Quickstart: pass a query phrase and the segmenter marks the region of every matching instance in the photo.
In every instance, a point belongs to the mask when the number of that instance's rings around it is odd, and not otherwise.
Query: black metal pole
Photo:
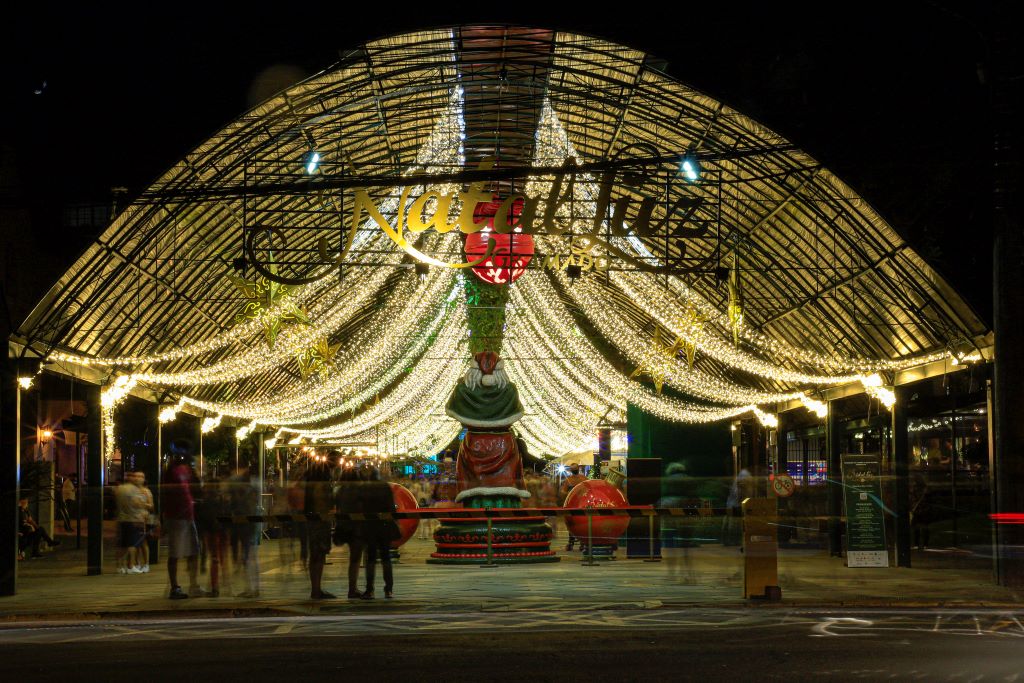
[[[895,387],[896,402],[891,410],[892,426],[892,452],[895,480],[895,565],[901,567],[911,567],[912,532],[910,523],[909,464],[910,460],[907,418],[906,411],[907,391],[900,387]]]
[[[840,481],[841,475],[839,464],[840,460],[840,431],[839,422],[836,414],[838,401],[828,401],[827,436],[827,507],[829,538],[829,556],[838,557],[842,556],[841,537],[842,493]]]
[[[103,551],[104,494],[105,474],[103,450],[102,417],[100,397],[101,387],[97,385],[89,385],[86,390],[88,435],[86,473],[88,484],[86,488],[87,524],[88,535],[87,542],[87,575],[98,575],[102,573]]]
[[[16,591],[17,576],[18,528],[19,450],[20,394],[15,361],[9,358],[5,348],[4,356],[0,361],[0,595],[14,595]]]
[[[155,403],[152,412],[156,440],[149,448],[149,456],[146,468],[146,483],[153,495],[154,513],[159,520],[160,508],[160,499],[159,492],[161,487],[162,427],[158,417],[161,409],[160,403]],[[149,564],[159,564],[159,538],[146,538],[149,546]]]
[[[1018,59],[1019,43],[1008,31],[1017,24],[1009,17],[1009,7],[1003,8],[997,3],[993,7],[986,38],[991,76],[991,102],[994,143],[993,196],[993,312],[995,339],[994,390],[994,431],[995,443],[994,466],[996,513],[1018,513],[1024,509],[1024,458],[1020,454],[1024,443],[1024,395],[1020,392],[1019,383],[1024,373],[1024,232],[1021,225],[1019,199],[1022,166],[1019,134],[1022,87],[1024,83]],[[997,524],[998,581],[1004,586],[1024,587],[1024,555],[1019,549],[1024,546],[1024,524]]]
[[[75,438],[76,470],[76,480],[75,484],[76,494],[76,502],[75,506],[76,512],[76,550],[81,548],[81,527],[83,503],[82,494],[82,470],[81,465],[82,459],[81,432],[75,431]]]

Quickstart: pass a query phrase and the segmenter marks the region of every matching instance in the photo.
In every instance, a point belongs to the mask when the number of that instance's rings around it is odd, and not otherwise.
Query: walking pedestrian
[[[210,588],[206,596],[215,598],[220,596],[220,581],[226,574],[225,558],[227,545],[227,532],[225,524],[221,518],[230,514],[222,481],[215,477],[203,484],[201,498],[197,503],[197,527],[209,558]]]
[[[231,525],[240,544],[240,561],[245,571],[246,589],[236,597],[255,598],[260,596],[260,583],[258,555],[258,545],[261,528],[260,524],[247,521]],[[248,517],[258,515],[260,511],[258,491],[253,481],[254,472],[250,468],[242,467],[229,479],[229,496],[232,516]]]
[[[347,598],[354,599],[362,598],[362,594],[358,589],[358,578],[361,560],[364,553],[364,545],[356,531],[358,525],[347,515],[360,512],[359,489],[359,476],[356,468],[349,462],[347,467],[342,468],[339,485],[335,497],[336,520],[333,538],[335,545],[349,545],[349,552],[347,576],[348,582]]]
[[[300,516],[305,510],[305,468],[296,467],[297,471],[289,483],[286,494],[286,500],[288,508],[288,513],[294,516]],[[291,540],[288,545],[294,544],[294,539],[298,539],[300,548],[299,556],[301,568],[306,571],[308,560],[308,547],[305,520],[298,521],[294,519],[285,526]],[[289,550],[289,561],[294,557],[293,551]]]
[[[385,597],[392,598],[394,585],[390,548],[390,542],[400,537],[401,533],[396,521],[392,519],[370,519],[358,522],[357,531],[366,548],[366,587],[361,599],[374,599],[376,559],[381,559],[383,573]],[[362,470],[358,496],[360,512],[365,513],[393,513],[395,509],[394,499],[390,487],[382,478],[379,470],[371,465]]]
[[[306,528],[307,532],[308,566],[311,588],[310,598],[314,600],[332,599],[336,596],[322,589],[322,577],[327,556],[330,551],[332,542],[331,517],[334,513],[334,496],[332,474],[340,458],[340,452],[333,450],[328,453],[326,462],[315,462],[307,469],[304,500],[304,511],[307,517]]]
[[[139,567],[142,573],[148,573],[150,569],[150,558],[149,543],[150,539],[158,539],[158,519],[155,513],[154,500],[152,492],[146,485],[145,473],[136,471],[136,486],[140,489],[147,512],[144,528],[145,532],[143,541],[139,547]]]
[[[77,476],[73,473],[69,476],[64,478],[63,484],[61,489],[63,502],[70,515],[78,516],[77,497]]]
[[[139,547],[145,542],[145,522],[149,513],[145,495],[136,484],[137,478],[136,473],[128,471],[122,484],[115,489],[115,498],[117,511],[118,537],[116,556],[117,571],[121,574],[136,573],[143,573],[140,567]]]
[[[197,582],[199,542],[195,521],[195,498],[193,490],[197,480],[193,469],[193,453],[191,441],[179,439],[170,443],[170,463],[164,481],[163,510],[164,521],[163,528],[168,540],[168,552],[167,567],[170,584],[169,599],[178,600],[204,595]],[[181,559],[185,559],[189,578],[189,592],[185,593],[178,582],[178,564]]]

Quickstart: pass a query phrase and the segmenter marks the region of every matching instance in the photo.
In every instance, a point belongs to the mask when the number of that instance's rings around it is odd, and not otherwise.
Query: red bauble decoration
[[[402,486],[389,481],[395,505],[397,511],[408,511],[418,509],[418,505],[414,495],[409,490]],[[419,523],[419,519],[414,518],[397,519],[397,523],[401,532],[401,538],[391,541],[391,547],[398,548],[409,540],[415,532]]]
[[[489,238],[496,243],[491,255],[485,262],[473,268],[473,272],[482,280],[491,284],[507,284],[513,282],[523,274],[534,253],[534,241],[532,235],[516,232],[501,234],[494,232],[494,218],[503,202],[478,203],[473,217],[478,224],[483,218],[489,218],[485,229],[467,236],[465,244],[466,257],[468,261],[475,261],[486,253]],[[517,219],[521,214],[523,206],[522,200],[512,204],[507,220]]]
[[[628,506],[627,499],[621,491],[604,480],[590,479],[577,484],[568,494],[563,505],[565,509],[602,508],[618,508]],[[625,515],[617,516],[593,516],[592,521],[592,533],[594,545],[614,545],[629,526],[629,517]],[[586,544],[588,536],[588,525],[586,516],[566,516],[567,526],[571,534]]]

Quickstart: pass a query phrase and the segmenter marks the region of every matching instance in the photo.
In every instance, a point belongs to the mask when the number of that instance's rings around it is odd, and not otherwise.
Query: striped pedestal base
[[[493,562],[502,564],[556,562],[560,560],[550,548],[553,531],[541,516],[517,516],[513,518],[493,517],[491,528],[490,555]],[[434,534],[437,549],[426,562],[437,564],[485,564],[488,560],[488,529],[487,520],[483,518],[471,518],[463,519],[441,518],[439,527]]]

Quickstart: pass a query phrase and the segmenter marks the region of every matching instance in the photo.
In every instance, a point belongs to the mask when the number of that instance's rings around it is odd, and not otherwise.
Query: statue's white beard
[[[482,383],[483,375],[481,371],[476,367],[470,367],[466,372],[463,381],[466,387],[471,390],[475,390]]]
[[[496,386],[501,389],[505,387],[509,382],[508,378],[503,369],[496,369],[491,375],[483,375],[479,382],[484,386]]]
[[[504,364],[502,360],[498,362],[493,373],[488,375],[484,375],[474,360],[472,366],[468,368],[463,378],[463,382],[466,387],[471,390],[476,390],[480,385],[488,387],[496,386],[501,390],[510,383],[507,375],[504,371]]]

